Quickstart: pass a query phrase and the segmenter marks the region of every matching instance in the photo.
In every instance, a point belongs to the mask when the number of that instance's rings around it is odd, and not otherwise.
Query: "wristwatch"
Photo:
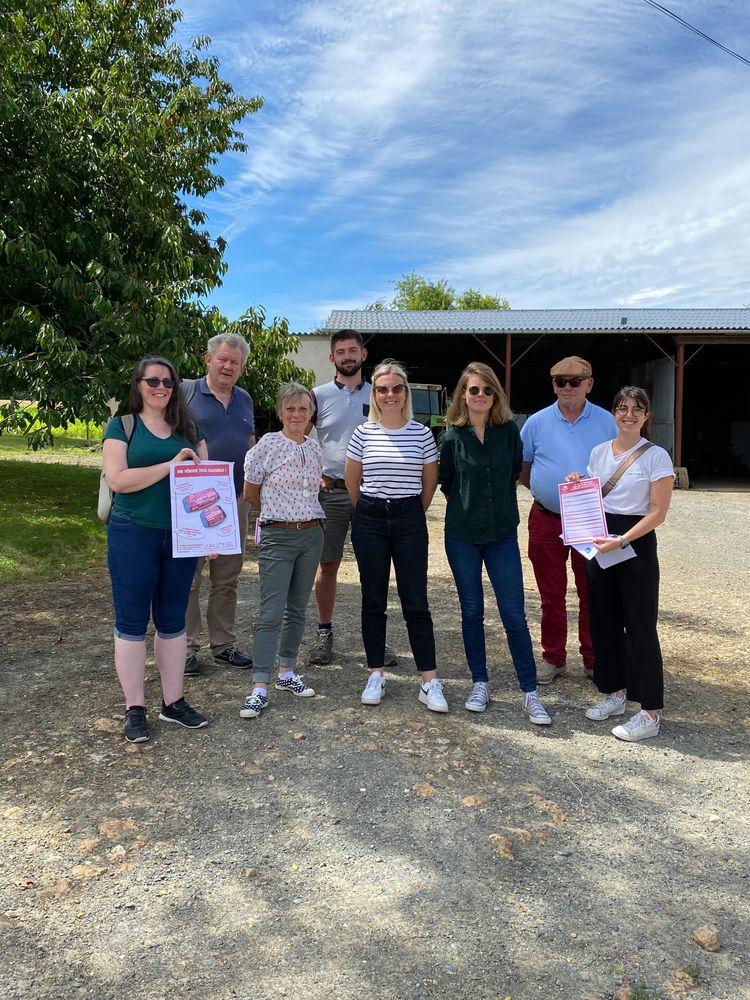
[[[620,537],[619,535],[620,548],[623,549],[627,547],[630,543],[621,535]]]

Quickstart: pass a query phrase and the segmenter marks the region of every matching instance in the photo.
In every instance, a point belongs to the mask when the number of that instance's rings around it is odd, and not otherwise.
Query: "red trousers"
[[[593,667],[594,657],[589,625],[588,606],[588,587],[584,557],[561,542],[561,518],[544,512],[532,503],[528,521],[529,541],[528,555],[532,564],[541,600],[541,641],[544,661],[558,667],[566,666],[567,622],[566,595],[568,582],[567,571],[567,561],[570,556],[579,602],[578,631],[580,653],[586,667]]]

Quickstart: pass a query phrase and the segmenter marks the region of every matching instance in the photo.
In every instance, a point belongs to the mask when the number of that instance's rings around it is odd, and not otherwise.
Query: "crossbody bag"
[[[653,446],[653,442],[646,441],[629,456],[625,461],[620,464],[612,475],[606,482],[602,488],[602,497],[610,493],[624,473],[640,456]]]

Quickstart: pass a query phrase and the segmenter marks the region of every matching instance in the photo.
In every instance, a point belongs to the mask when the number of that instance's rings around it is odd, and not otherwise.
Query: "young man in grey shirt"
[[[313,420],[323,455],[323,474],[319,499],[326,516],[324,524],[324,547],[315,582],[318,622],[317,642],[310,658],[310,664],[329,664],[333,656],[333,613],[335,604],[337,575],[354,509],[345,487],[344,468],[348,443],[355,428],[368,419],[371,387],[362,374],[362,367],[367,355],[361,335],[354,330],[340,330],[332,335],[329,358],[335,369],[335,379],[313,389],[315,408]],[[398,660],[386,646],[386,665],[392,665]]]

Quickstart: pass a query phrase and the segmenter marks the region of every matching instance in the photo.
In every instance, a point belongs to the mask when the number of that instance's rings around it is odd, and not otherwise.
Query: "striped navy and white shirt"
[[[347,457],[362,464],[362,481],[361,491],[364,495],[385,499],[393,499],[419,495],[422,490],[422,474],[424,466],[437,461],[437,451],[433,436],[429,428],[414,420],[410,420],[403,427],[396,430],[387,429],[379,423],[367,422],[360,425],[354,430],[347,449]]]

